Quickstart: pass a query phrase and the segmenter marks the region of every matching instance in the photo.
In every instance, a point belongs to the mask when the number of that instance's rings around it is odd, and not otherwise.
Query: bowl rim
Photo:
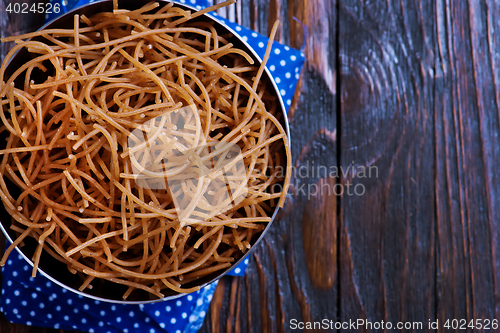
[[[179,298],[191,294],[189,293],[178,293],[160,298],[156,299],[135,301],[110,299],[90,294],[71,287],[57,279],[50,274],[45,272],[42,268],[38,267],[37,271],[52,282],[61,287],[77,294],[95,300],[115,304],[150,304]],[[269,222],[258,238],[246,253],[238,260],[234,262],[226,269],[207,282],[198,285],[200,290],[217,281],[231,271],[245,260],[255,249],[269,230],[281,207],[276,206]],[[262,62],[262,58],[257,53],[239,33],[234,29],[230,27],[216,14],[209,12],[202,15],[214,21],[226,29],[246,47],[246,51],[250,52],[251,56],[258,61],[259,66]],[[266,65],[264,71],[268,77],[271,83],[280,105],[283,116],[284,129],[287,136],[290,149],[291,151],[291,142],[289,122],[284,102],[272,73]],[[43,24],[37,31],[45,29],[59,20],[69,16],[73,16],[86,7],[106,3],[110,3],[114,0],[97,0],[78,6]],[[190,4],[184,3],[179,0],[155,0],[155,2],[165,3],[172,2],[174,5],[186,8],[193,11],[201,11],[195,6]],[[17,245],[15,248],[28,264],[34,267],[34,263]],[[0,228],[7,239],[12,245],[13,241],[5,227],[4,222],[0,221]],[[10,64],[16,57],[21,50],[18,50],[10,59],[6,66],[7,69]],[[291,170],[286,171],[291,173]]]

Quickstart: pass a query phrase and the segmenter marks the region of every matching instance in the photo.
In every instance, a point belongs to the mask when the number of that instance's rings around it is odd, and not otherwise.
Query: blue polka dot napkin
[[[102,333],[138,332],[195,333],[201,327],[217,284],[215,282],[196,292],[186,295],[174,300],[142,305],[114,304],[95,300],[78,295],[55,284],[41,274],[35,278],[31,278],[31,268],[22,257],[14,251],[2,269],[3,279],[0,300],[0,309],[9,321],[22,324],[60,329]],[[287,111],[291,103],[298,80],[300,71],[305,60],[302,52],[274,42],[271,56],[267,65],[280,91]],[[214,17],[223,22],[237,33],[263,58],[268,41],[268,38],[225,19],[214,13]],[[47,22],[76,7],[83,5],[94,0],[50,0],[55,6],[56,2],[61,10],[57,14],[53,13],[46,17]],[[208,0],[181,0],[178,2],[189,4],[199,9],[209,6]],[[232,270],[229,275],[243,276],[249,260],[245,259],[242,263]]]

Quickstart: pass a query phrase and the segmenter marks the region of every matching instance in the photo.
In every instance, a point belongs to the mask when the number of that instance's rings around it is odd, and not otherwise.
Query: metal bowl
[[[140,290],[134,291],[126,301],[121,298],[127,287],[102,280],[93,283],[93,289],[81,291],[77,290],[83,282],[68,271],[67,266],[43,251],[39,266],[38,272],[60,286],[80,295],[101,301],[126,304],[142,304],[174,299],[184,295],[173,291],[166,291],[166,295],[163,299],[154,298],[147,292]],[[113,5],[112,0],[100,0],[74,9],[46,24],[39,29],[69,28],[73,26],[74,14],[90,16],[99,12],[112,11]],[[233,45],[246,51],[254,60],[257,65],[263,61],[256,53],[237,33],[215,17],[209,14],[205,14],[196,19],[206,21],[212,21],[219,33],[230,34],[234,37],[228,39]],[[245,259],[269,229],[280,208],[276,207],[272,215],[272,219],[261,234],[256,236],[253,240],[252,248],[229,268],[222,272],[216,272],[201,279],[190,285],[182,286],[188,288],[196,286],[203,287],[222,277]],[[279,101],[277,111],[283,113],[282,124],[290,140],[289,127],[282,98],[270,72],[266,67],[261,80],[267,80],[267,86],[272,88]],[[26,238],[22,247],[15,248],[29,264],[33,266],[32,258],[37,245],[36,239]],[[6,72],[7,78],[18,68],[30,58],[29,53],[22,48],[12,59],[8,65]],[[11,218],[0,203],[0,211],[1,217],[0,226],[7,239],[11,242],[17,237],[10,228]],[[140,8],[144,3],[134,0],[120,0],[120,9],[134,10]],[[175,6],[188,10],[197,11],[197,9],[189,5],[174,2]],[[172,1],[156,0],[162,6]]]

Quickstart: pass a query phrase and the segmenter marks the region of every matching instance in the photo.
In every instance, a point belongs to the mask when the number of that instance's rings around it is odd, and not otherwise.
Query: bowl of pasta
[[[61,286],[86,297],[118,303],[144,303],[170,299],[195,291],[221,277],[244,259],[269,228],[285,198],[289,182],[291,161],[288,124],[280,94],[265,64],[271,52],[271,41],[262,60],[237,33],[207,13],[218,6],[202,10],[170,1],[159,1],[143,5],[133,1],[102,0],[75,9],[48,23],[36,32],[3,39],[16,42],[0,68],[0,108],[2,144],[0,148],[0,194],[2,203],[1,228],[10,242],[1,263],[16,249],[33,267],[33,275],[42,274]],[[276,29],[276,24],[270,37],[272,42]]]

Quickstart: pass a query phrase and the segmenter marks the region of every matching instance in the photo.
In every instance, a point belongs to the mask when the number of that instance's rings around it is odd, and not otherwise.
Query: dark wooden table
[[[266,35],[277,18],[282,22],[278,37],[279,41],[299,49],[305,41],[307,60],[289,113],[294,166],[309,168],[309,174],[295,175],[285,207],[265,238],[254,251],[245,277],[225,277],[220,281],[202,332],[292,332],[291,321],[320,321],[324,318],[341,322],[363,319],[373,322],[423,322],[423,330],[409,329],[405,331],[431,331],[427,322],[439,320],[439,331],[444,331],[445,320],[500,319],[500,177],[495,176],[500,165],[500,4],[494,0],[352,1],[318,0],[241,0],[234,15],[239,23]],[[38,28],[43,18],[29,15],[8,15],[3,8],[12,0],[0,0],[0,26],[2,35]],[[2,318],[0,332],[57,332],[52,330],[10,324]],[[10,46],[2,44],[0,51],[4,56]],[[354,331],[383,331],[362,328]],[[329,170],[327,175],[312,171]],[[313,196],[315,189],[324,189]],[[469,332],[482,330],[467,328]]]

